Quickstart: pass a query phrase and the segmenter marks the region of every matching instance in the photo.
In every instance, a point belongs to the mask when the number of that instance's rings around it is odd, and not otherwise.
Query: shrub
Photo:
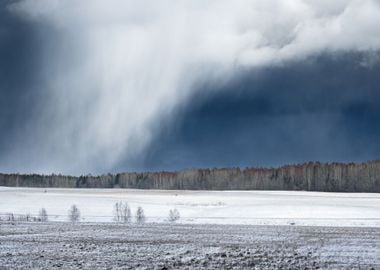
[[[145,216],[143,208],[139,206],[136,212],[136,223],[141,224],[143,224],[145,221]]]
[[[80,212],[76,205],[75,204],[71,206],[68,212],[68,218],[70,222],[74,223],[79,222],[80,218]]]
[[[176,209],[171,209],[169,212],[169,221],[171,222],[175,222],[180,219],[180,214],[178,210]]]
[[[47,222],[48,221],[48,217],[47,212],[45,208],[41,208],[39,212],[39,221],[43,222]]]

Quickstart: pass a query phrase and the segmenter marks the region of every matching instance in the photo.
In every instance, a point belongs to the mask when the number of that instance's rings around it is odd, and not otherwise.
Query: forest
[[[159,172],[128,172],[116,174],[108,174],[97,176],[88,175],[84,176],[77,176],[26,174],[0,174],[0,186],[19,187],[70,188],[123,188],[146,189],[187,190],[294,190],[340,192],[380,192],[380,160],[361,163],[328,163],[312,162],[295,165],[288,165],[276,168],[247,168],[243,169],[235,168],[195,169],[169,172],[165,171]]]

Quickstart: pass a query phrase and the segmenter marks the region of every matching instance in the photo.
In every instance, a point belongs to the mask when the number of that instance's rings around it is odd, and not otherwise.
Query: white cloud
[[[97,0],[87,1],[65,0],[24,0],[11,6],[14,11],[31,20],[43,22],[54,28],[62,44],[53,50],[54,58],[42,59],[38,66],[44,72],[47,84],[48,100],[33,128],[39,130],[33,151],[39,151],[36,161],[40,166],[37,171],[59,171],[73,173],[100,172],[113,167],[124,155],[131,158],[143,150],[153,136],[152,124],[171,116],[172,109],[185,100],[194,89],[193,84],[208,79],[228,79],[236,66],[260,67],[266,65],[279,64],[291,59],[304,58],[323,51],[378,50],[380,45],[380,6],[377,0],[337,0],[333,1],[291,0],[178,0],[174,1],[166,0],[155,1],[141,0]],[[30,147],[22,145],[23,149]]]

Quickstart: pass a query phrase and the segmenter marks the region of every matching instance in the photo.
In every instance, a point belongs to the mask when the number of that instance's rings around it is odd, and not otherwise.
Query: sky
[[[107,1],[41,0],[5,0],[0,2],[0,171],[10,173],[60,173],[76,175],[128,171],[176,170],[203,167],[268,167],[312,161],[331,162],[357,162],[380,158],[380,78],[380,2],[373,0],[338,0],[334,1],[288,0],[199,0],[185,1],[111,0]]]

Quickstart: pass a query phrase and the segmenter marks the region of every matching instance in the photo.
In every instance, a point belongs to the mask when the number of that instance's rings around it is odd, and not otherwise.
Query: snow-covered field
[[[148,222],[163,222],[167,219],[169,210],[174,208],[178,209],[181,215],[180,223],[198,223],[272,225],[284,225],[288,224],[303,225],[344,226],[367,226],[380,227],[380,194],[358,193],[334,193],[287,191],[172,191],[150,190],[108,189],[54,189],[32,188],[16,188],[0,187],[0,212],[3,216],[7,213],[37,215],[40,208],[45,207],[51,221],[66,221],[68,209],[72,204],[76,204],[82,213],[82,222],[113,222],[113,205],[118,201],[124,201],[130,204],[133,213],[138,206],[143,206]]]
[[[0,227],[0,269],[142,269],[146,270],[155,269],[159,270],[170,269],[228,269],[232,270],[253,269],[261,270],[294,269],[336,269],[342,270],[363,269],[374,270],[380,269],[380,228],[360,227],[267,226],[239,225],[216,225],[151,223],[142,225],[133,224],[97,223],[83,223],[75,224],[54,222],[44,223],[3,223]]]
[[[0,187],[0,213],[26,214],[37,215],[40,208],[46,208],[50,221],[67,221],[67,213],[70,206],[75,203],[83,214],[80,224],[72,224],[68,222],[14,222],[4,221],[6,216],[2,215],[0,223],[0,269],[274,269],[380,269],[380,194],[267,191],[174,191],[107,189],[62,189],[10,188]],[[148,222],[144,224],[129,223],[125,224],[113,224],[113,205],[119,201],[128,202],[134,213],[138,206],[144,207]],[[174,208],[178,209],[181,215],[180,224],[167,223],[168,211]],[[259,226],[255,225],[278,225],[274,226]]]

